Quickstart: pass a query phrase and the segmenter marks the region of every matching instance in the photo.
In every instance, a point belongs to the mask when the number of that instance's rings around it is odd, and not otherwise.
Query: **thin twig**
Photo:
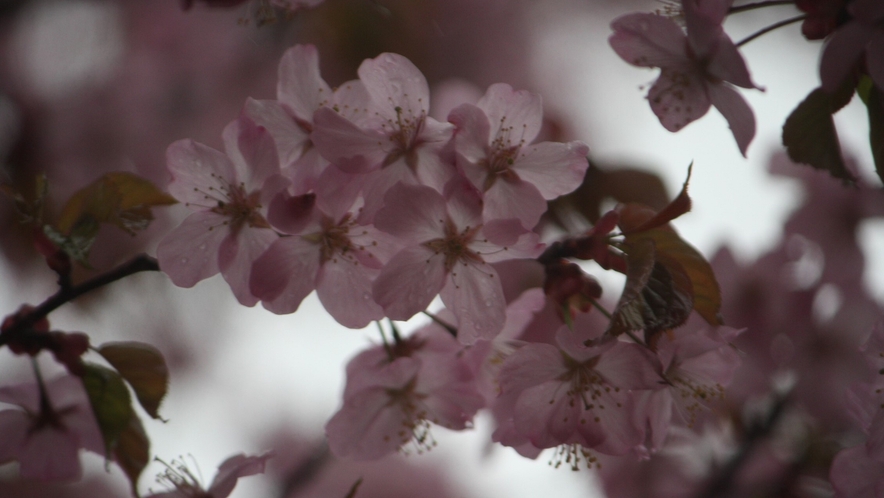
[[[425,310],[422,312],[434,322],[447,330],[452,336],[456,338],[458,330],[457,328]]]
[[[740,47],[757,38],[769,32],[784,26],[792,24],[803,20],[807,18],[807,14],[802,14],[773,24],[751,35],[736,43],[736,47]]]
[[[159,266],[155,258],[142,254],[119,266],[105,273],[99,275],[80,284],[61,289],[38,306],[25,316],[18,320],[0,336],[0,347],[6,342],[6,338],[32,326],[52,312],[63,305],[93,290],[97,289],[133,274],[145,271],[159,271]]]
[[[795,4],[795,0],[769,0],[767,1],[763,1],[731,7],[728,14],[730,14],[748,11],[756,9],[774,6],[791,5]]]

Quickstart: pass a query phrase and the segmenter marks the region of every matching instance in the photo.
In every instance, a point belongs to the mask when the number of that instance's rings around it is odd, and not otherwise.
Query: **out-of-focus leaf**
[[[572,213],[578,213],[589,222],[595,224],[603,213],[603,205],[606,199],[611,198],[620,203],[637,202],[660,210],[667,204],[669,197],[663,182],[656,174],[629,167],[613,169],[602,168],[590,161],[590,166],[585,175],[583,183],[572,193],[550,202],[549,219],[567,230],[572,228],[566,221]]]
[[[843,160],[839,141],[832,115],[849,101],[853,91],[852,87],[845,100],[843,91],[830,94],[819,88],[809,94],[805,100],[800,103],[787,119],[783,126],[782,141],[787,150],[789,157],[795,162],[806,164],[818,169],[827,171],[834,177],[850,183],[856,183],[856,177],[847,168]]]
[[[85,218],[91,218],[100,223],[112,224],[132,234],[139,230],[146,228],[153,218],[150,207],[174,204],[176,200],[160,190],[149,181],[130,173],[122,172],[112,172],[106,174],[88,186],[75,193],[69,200],[63,209],[57,225],[59,231],[64,234],[69,234]]]
[[[80,264],[86,268],[90,268],[88,261],[88,255],[97,235],[99,227],[98,223],[93,219],[89,218],[80,223],[67,237],[50,225],[43,225],[44,234],[63,251]]]
[[[45,175],[42,174],[35,177],[34,192],[33,200],[28,198],[10,185],[0,184],[0,192],[7,196],[13,201],[15,210],[21,224],[38,226],[42,223],[43,215],[43,210],[48,192],[48,183]]]
[[[876,87],[872,85],[869,90],[868,94],[867,107],[869,119],[869,130],[870,145],[875,164],[876,171],[879,177],[884,181],[884,94]]]
[[[163,356],[157,349],[150,345],[137,342],[113,342],[104,344],[97,350],[119,373],[129,384],[133,389],[139,402],[146,412],[154,419],[159,419],[158,409],[160,404],[167,392],[169,373]]]
[[[874,83],[869,76],[862,76],[859,81],[856,88],[856,93],[861,99],[865,105],[868,105],[869,94],[871,89],[874,87]]]
[[[621,212],[621,219],[619,223],[624,234],[649,230],[668,224],[669,222],[690,211],[692,203],[687,191],[692,171],[693,163],[688,168],[688,172],[687,177],[678,196],[674,199],[661,210],[648,219],[634,226],[629,226],[636,223],[638,220],[630,216]]]
[[[123,379],[117,372],[96,364],[86,363],[84,369],[83,382],[105,443],[107,458],[110,459],[117,447],[122,434],[130,424],[130,419],[135,416],[131,403],[131,397]]]
[[[121,432],[114,453],[115,460],[130,480],[131,488],[134,496],[139,496],[137,485],[139,477],[149,462],[149,440],[138,417],[133,413],[128,424]]]

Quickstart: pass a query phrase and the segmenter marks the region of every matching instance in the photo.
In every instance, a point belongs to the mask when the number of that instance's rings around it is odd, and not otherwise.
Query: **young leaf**
[[[839,140],[832,116],[839,109],[849,101],[852,94],[852,87],[845,100],[843,91],[830,94],[819,88],[809,94],[805,100],[800,103],[787,119],[783,126],[782,141],[787,150],[789,157],[795,162],[807,164],[817,169],[826,170],[834,177],[852,183],[856,182],[855,176],[847,168],[842,157]]]
[[[130,480],[133,495],[138,497],[137,482],[142,472],[149,462],[149,441],[139,418],[133,413],[126,428],[121,432],[114,454],[115,460]]]
[[[104,344],[97,350],[119,373],[129,384],[134,391],[139,402],[146,412],[154,419],[159,419],[158,409],[160,404],[167,392],[169,373],[162,354],[157,349],[150,345],[137,342],[113,342]]]
[[[613,313],[613,317],[609,325],[608,332],[615,336],[625,332],[644,328],[644,321],[642,311],[642,291],[647,285],[653,271],[655,262],[653,241],[647,240],[640,240],[633,244],[625,245],[624,249],[627,263],[626,281],[623,292]]]
[[[723,321],[720,315],[721,299],[720,288],[711,266],[697,250],[681,238],[674,230],[667,226],[663,226],[652,230],[628,235],[625,240],[630,241],[646,239],[652,240],[655,244],[656,258],[673,262],[667,268],[676,266],[689,278],[694,310],[709,323],[713,325],[722,325]]]
[[[692,171],[693,163],[688,166],[687,176],[679,195],[660,211],[655,213],[650,211],[653,215],[647,218],[649,209],[639,204],[626,204],[620,212],[620,227],[624,234],[649,230],[668,224],[669,222],[690,211],[692,203],[687,191]]]
[[[122,378],[117,372],[96,364],[86,363],[84,367],[83,383],[87,393],[106,446],[106,455],[109,460],[114,453],[122,434],[130,424],[130,419],[135,415],[132,408],[130,394]]]
[[[100,223],[112,224],[132,234],[146,227],[153,218],[149,208],[157,206],[174,204],[178,201],[162,192],[150,182],[133,174],[124,172],[113,172],[106,174],[88,186],[75,193],[65,205],[57,225],[59,231],[64,234],[69,234],[82,220],[91,218]]]

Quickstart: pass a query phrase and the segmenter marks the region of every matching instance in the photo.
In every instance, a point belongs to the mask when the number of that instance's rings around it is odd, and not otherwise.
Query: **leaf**
[[[721,299],[720,289],[717,280],[710,264],[696,249],[685,241],[670,227],[665,226],[649,231],[627,235],[626,240],[630,242],[637,240],[648,239],[654,241],[657,259],[673,262],[666,267],[677,265],[686,275],[690,281],[693,304],[693,309],[711,325],[722,325],[723,321],[720,315]]]
[[[130,424],[130,419],[135,416],[131,404],[131,397],[123,379],[118,373],[102,366],[90,363],[84,363],[84,369],[83,382],[105,443],[107,459],[114,453],[122,434]]]
[[[19,223],[27,225],[28,224],[39,226],[42,222],[45,200],[48,194],[48,184],[45,174],[35,176],[34,193],[33,199],[28,199],[12,186],[4,184],[0,184],[0,193],[3,193],[13,201],[16,213],[19,217]]]
[[[133,413],[126,428],[121,433],[114,454],[115,460],[130,480],[131,488],[134,496],[139,496],[137,488],[138,479],[149,462],[149,451],[150,444],[140,419]]]
[[[884,94],[876,87],[873,84],[868,93],[867,107],[869,119],[869,136],[871,149],[876,171],[879,177],[884,181]]]
[[[67,236],[61,233],[50,225],[43,225],[44,234],[58,247],[74,260],[86,268],[90,268],[88,261],[88,255],[97,235],[99,229],[99,225],[93,218],[84,218]]]
[[[627,264],[626,281],[623,292],[614,311],[609,327],[607,331],[615,336],[627,331],[639,330],[644,327],[642,312],[641,294],[652,274],[655,262],[653,241],[643,240],[624,246]]]
[[[692,203],[687,191],[692,171],[693,163],[688,166],[687,177],[678,196],[660,211],[655,213],[649,218],[645,219],[645,210],[651,208],[639,208],[637,204],[628,204],[621,210],[619,224],[623,233],[639,232],[649,230],[666,224],[691,210]],[[634,209],[641,209],[641,212],[633,212]]]
[[[149,181],[128,172],[112,172],[106,174],[88,186],[75,193],[68,201],[64,208],[57,224],[58,230],[65,235],[69,234],[82,220],[91,218],[100,223],[112,224],[132,234],[147,227],[153,218],[150,208],[155,206],[175,204],[176,200],[160,190]]]
[[[832,115],[850,100],[849,96],[845,99],[841,90],[833,95],[818,88],[799,104],[786,120],[783,127],[782,141],[787,150],[789,157],[795,162],[806,164],[818,169],[827,171],[834,177],[852,183],[856,183],[856,178],[847,168],[843,160],[839,141]]]
[[[113,342],[104,344],[97,350],[119,373],[129,384],[134,391],[139,402],[146,412],[154,419],[160,419],[158,412],[159,406],[167,392],[169,372],[162,354],[154,347],[148,344],[136,342]]]

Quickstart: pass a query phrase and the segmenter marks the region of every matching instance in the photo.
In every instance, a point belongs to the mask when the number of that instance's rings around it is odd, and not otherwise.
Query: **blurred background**
[[[746,158],[742,158],[724,119],[714,110],[676,135],[663,130],[643,96],[658,72],[628,66],[607,45],[611,21],[623,13],[661,9],[660,2],[632,0],[329,0],[262,26],[268,3],[256,0],[221,9],[200,1],[186,9],[177,0],[1,0],[0,5],[0,181],[29,193],[37,174],[45,173],[49,182],[48,214],[56,215],[69,195],[109,171],[131,171],[164,187],[169,181],[163,154],[170,143],[188,137],[221,150],[221,129],[237,116],[246,98],[275,99],[276,69],[281,53],[296,43],[314,43],[319,49],[323,77],[333,86],[354,78],[358,64],[385,51],[404,54],[426,74],[441,119],[456,100],[480,95],[495,81],[540,93],[545,101],[545,139],[585,141],[593,164],[581,196],[574,198],[587,220],[571,217],[565,225],[579,230],[618,200],[642,200],[660,206],[679,191],[691,162],[693,211],[674,223],[681,235],[710,259],[724,245],[738,264],[747,264],[783,243],[783,224],[808,195],[807,184],[822,181],[838,190],[838,182],[782,159],[781,125],[792,110],[819,83],[817,64],[822,43],[803,40],[797,24],[767,34],[742,48],[754,80],[766,91],[743,91],[755,112],[759,130]],[[232,497],[277,496],[288,486],[292,496],[343,496],[361,475],[361,496],[541,497],[586,497],[598,492],[592,473],[550,468],[546,453],[533,462],[489,441],[493,421],[480,415],[472,432],[456,433],[433,429],[439,446],[430,453],[363,465],[334,462],[322,451],[323,425],[339,406],[347,359],[377,340],[376,329],[348,330],[335,323],[312,295],[294,315],[282,316],[240,306],[219,276],[188,289],[175,288],[163,274],[139,274],[69,305],[49,316],[54,329],[89,333],[93,345],[115,340],[139,340],[159,347],[172,369],[169,394],[160,410],[168,424],[144,418],[153,453],[167,461],[182,456],[210,482],[217,465],[232,454],[277,449],[267,474],[242,480]],[[38,304],[55,290],[55,277],[33,247],[30,231],[18,225],[10,201],[0,198],[0,309],[5,316],[24,303]],[[149,229],[135,237],[104,227],[89,258],[94,270],[77,269],[75,280],[112,267],[138,253],[154,254],[157,240],[185,216],[185,208],[154,209],[157,218]],[[86,454],[87,480],[76,487],[9,487],[10,496],[79,496],[127,496],[127,481],[114,465],[106,475],[101,459]],[[844,152],[861,178],[878,188],[869,151],[865,107],[857,99],[835,117]],[[858,244],[868,261],[859,262],[863,288],[879,301],[884,297],[884,227],[876,209],[857,222]],[[735,41],[798,11],[786,5],[730,16],[725,28]],[[31,380],[29,363],[1,349],[0,384]],[[617,296],[623,280],[589,265],[611,296]],[[141,489],[162,490],[151,481],[163,467],[154,462],[141,478]],[[51,358],[40,358],[47,371],[58,370]],[[0,466],[0,484],[13,472]]]

